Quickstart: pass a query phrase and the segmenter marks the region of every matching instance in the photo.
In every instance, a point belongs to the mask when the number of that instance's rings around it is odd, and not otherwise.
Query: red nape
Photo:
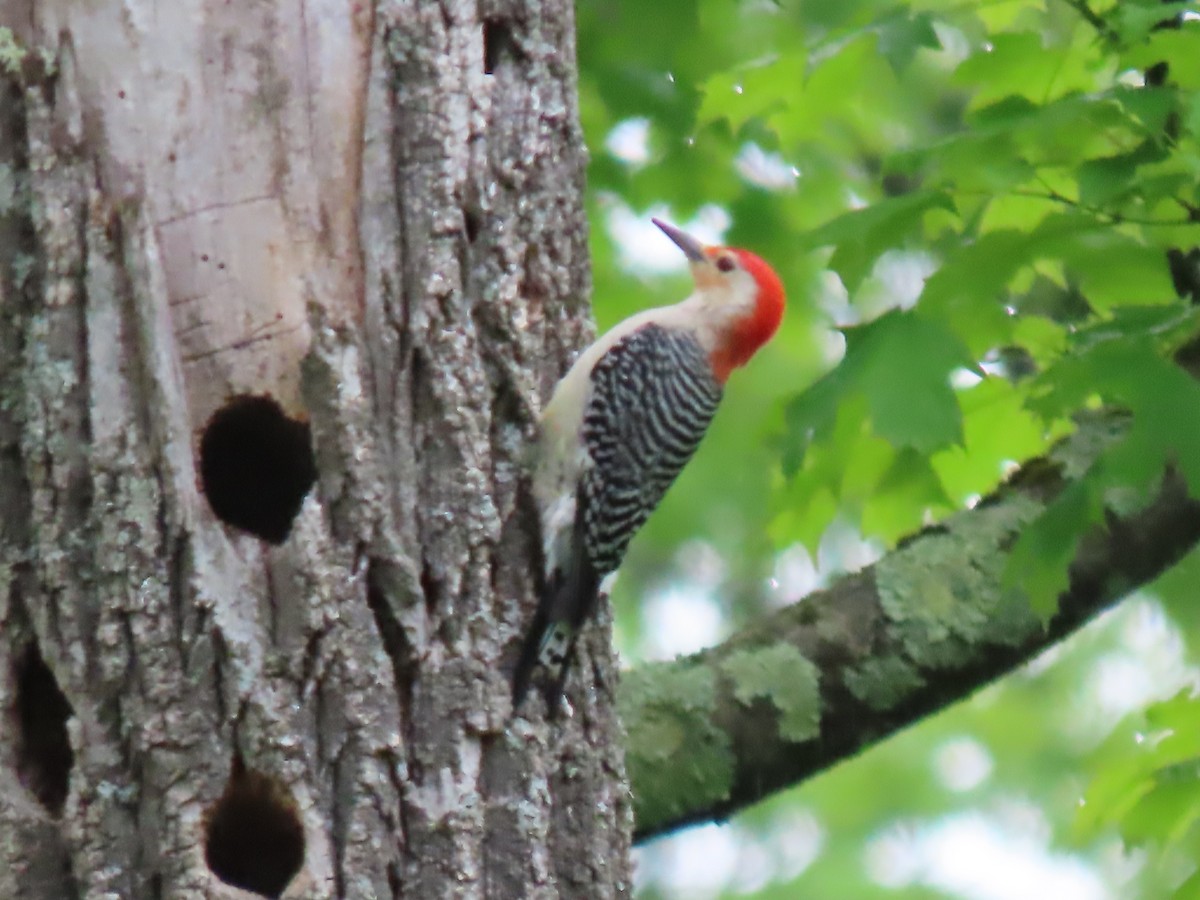
[[[769,264],[752,252],[740,249],[733,250],[742,265],[754,277],[759,289],[754,312],[735,325],[726,344],[712,353],[711,360],[717,380],[724,383],[733,369],[743,365],[766,343],[773,337],[781,322],[785,306],[785,295],[781,281]]]

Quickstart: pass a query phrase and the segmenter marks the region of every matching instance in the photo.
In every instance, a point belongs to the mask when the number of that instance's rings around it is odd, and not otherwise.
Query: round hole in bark
[[[224,522],[278,545],[286,539],[305,496],[314,484],[317,475],[309,423],[288,417],[274,398],[258,395],[240,395],[232,398],[213,415],[205,427],[200,444],[200,473],[204,490],[214,514]]]
[[[486,19],[483,24],[484,74],[492,75],[499,64],[504,53],[512,48],[512,36],[511,31],[506,23],[498,19]]]
[[[51,670],[44,660],[36,644],[30,643],[12,669],[15,686],[15,712],[19,729],[16,764],[19,780],[54,817],[61,815],[69,789],[69,779],[74,760],[66,725],[74,710],[59,687]]]
[[[305,838],[293,795],[278,778],[247,768],[236,758],[223,796],[207,811],[205,825],[205,862],[215,876],[225,883],[270,898],[280,897],[304,862]]]

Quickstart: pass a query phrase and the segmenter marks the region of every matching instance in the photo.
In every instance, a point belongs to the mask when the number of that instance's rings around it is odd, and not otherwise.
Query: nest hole
[[[505,55],[511,55],[514,49],[513,37],[509,25],[501,19],[490,18],[484,21],[482,34],[483,42],[484,59],[483,70],[485,75],[492,75]]]
[[[19,739],[17,743],[17,769],[19,780],[54,817],[61,815],[68,794],[70,775],[74,760],[66,723],[74,711],[36,645],[32,642],[20,656],[13,672],[15,687],[15,711],[19,729]]]
[[[237,759],[223,794],[207,813],[205,828],[205,861],[212,873],[224,883],[270,898],[279,898],[303,865],[305,850],[305,835],[292,793],[278,778],[247,768]]]
[[[211,417],[204,429],[200,445],[200,473],[204,492],[215,515],[226,524],[245,531],[273,544],[281,544],[286,540],[305,497],[315,482],[317,473],[309,423],[290,418],[272,397],[257,395],[240,395],[232,398]]]

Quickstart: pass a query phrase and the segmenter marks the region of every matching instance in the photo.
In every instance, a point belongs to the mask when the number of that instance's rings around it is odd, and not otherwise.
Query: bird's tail
[[[540,622],[540,611],[530,632],[526,635],[514,677],[513,696],[514,710],[519,707],[535,678],[540,682],[548,711],[553,712],[557,709],[566,679],[568,658],[574,651],[576,632],[565,622]]]
[[[587,564],[570,566],[567,573],[559,573],[549,580],[533,621],[525,636],[513,680],[513,709],[518,709],[535,678],[540,684],[550,716],[557,711],[580,629],[595,606],[600,582]]]

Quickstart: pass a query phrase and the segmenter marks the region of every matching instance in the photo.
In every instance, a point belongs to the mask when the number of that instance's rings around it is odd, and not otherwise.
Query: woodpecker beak
[[[707,260],[704,245],[697,240],[680,229],[656,218],[652,218],[652,222],[659,228],[682,250],[689,261],[694,262],[702,262]]]

